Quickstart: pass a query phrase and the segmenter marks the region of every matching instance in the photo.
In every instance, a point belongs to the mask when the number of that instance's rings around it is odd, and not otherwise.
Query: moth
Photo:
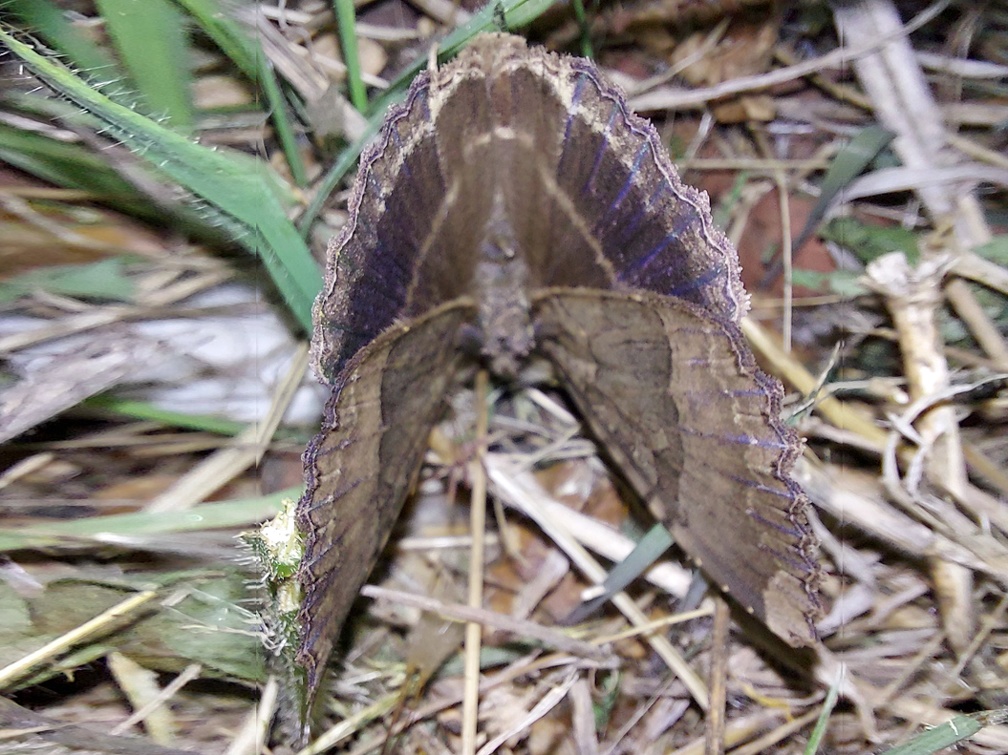
[[[794,647],[815,641],[818,569],[804,495],[789,475],[801,442],[779,419],[782,386],[759,370],[737,324],[747,308],[736,252],[712,220],[707,196],[681,182],[651,124],[629,111],[623,97],[589,61],[528,47],[519,36],[481,34],[451,63],[417,77],[403,105],[392,110],[364,158],[349,202],[349,221],[329,249],[324,288],[314,306],[313,362],[318,377],[333,387],[321,431],[304,453],[306,490],[297,507],[297,525],[306,535],[306,553],[297,575],[303,593],[297,661],[313,694],[350,606],[366,580],[419,473],[429,433],[445,412],[446,400],[479,360],[501,379],[512,379],[532,355],[544,357],[608,458],[713,582]],[[478,350],[459,347],[476,336]]]

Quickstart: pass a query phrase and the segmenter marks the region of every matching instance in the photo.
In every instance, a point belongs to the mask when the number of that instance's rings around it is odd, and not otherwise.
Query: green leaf
[[[347,82],[350,100],[354,107],[359,111],[363,113],[367,111],[367,100],[366,89],[363,81],[356,36],[355,11],[353,0],[333,0],[343,57],[347,72]]]
[[[582,604],[571,613],[564,623],[573,624],[579,623],[592,614],[641,575],[672,545],[673,541],[669,532],[662,524],[655,524],[636,545],[631,553],[613,567],[603,584],[604,590],[602,594]]]
[[[97,7],[103,18],[108,32],[141,97],[147,112],[157,117],[166,117],[171,125],[189,131],[193,122],[192,103],[190,93],[190,72],[187,64],[188,42],[183,16],[170,0],[97,0]]]
[[[984,258],[1002,265],[1008,265],[1008,234],[1002,234],[994,237],[987,243],[977,247],[973,250],[976,254]]]
[[[172,607],[172,612],[163,611],[139,627],[122,650],[141,662],[159,639],[163,642],[172,659],[179,658],[186,665],[193,662],[202,664],[226,679],[240,679],[249,682],[261,682],[265,676],[265,654],[259,637],[250,630],[255,629],[254,616],[241,606],[249,601],[247,576],[233,570],[226,578],[201,581],[185,580],[192,588],[184,601]]]
[[[240,70],[253,82],[262,88],[266,101],[266,107],[295,182],[299,186],[307,186],[307,173],[298,146],[294,127],[290,119],[288,107],[270,62],[257,39],[246,30],[244,26],[234,20],[227,10],[216,0],[175,0],[197,20],[203,30]]]
[[[257,683],[264,679],[264,654],[258,637],[250,630],[251,614],[238,606],[248,601],[247,576],[232,568],[223,577],[203,570],[173,575],[175,595],[169,606],[151,602],[149,610],[132,614],[126,623],[111,621],[101,634],[91,636],[67,653],[50,661],[33,676],[24,678],[23,683],[38,683],[65,669],[70,670],[93,661],[114,650],[123,653],[147,668],[174,673],[194,662],[206,667],[205,676]],[[134,572],[121,584],[112,584],[100,578],[83,576],[49,582],[41,594],[23,601],[29,606],[30,625],[0,625],[0,660],[19,657],[40,647],[118,604],[130,594],[129,583],[145,586],[165,582],[164,574]],[[11,603],[13,596],[0,594],[0,602]]]
[[[853,179],[857,177],[879,154],[892,140],[895,136],[892,132],[875,125],[860,130],[848,144],[837,152],[823,181],[818,202],[809,216],[803,229],[792,246],[795,251],[800,249],[819,225],[833,201]]]
[[[88,264],[55,266],[34,270],[4,281],[0,281],[0,303],[6,303],[38,290],[79,298],[116,301],[131,301],[134,291],[133,281],[125,275],[124,262],[121,258],[112,258]]]
[[[64,10],[49,0],[9,0],[3,7],[18,17],[24,26],[65,56],[78,71],[98,89],[121,92],[129,87],[117,62],[103,49],[78,28],[67,20]]]
[[[882,755],[930,755],[971,737],[988,725],[1001,724],[1008,720],[1008,707],[997,710],[955,717],[945,723],[923,732],[908,742],[885,751]]]
[[[49,548],[56,546],[79,546],[80,542],[130,539],[135,542],[141,538],[165,534],[247,526],[276,515],[284,498],[300,498],[300,488],[292,488],[259,498],[211,503],[206,503],[187,511],[148,512],[144,511],[55,522],[50,524],[21,527],[6,527],[0,534],[0,552]]]
[[[824,240],[831,241],[854,253],[865,265],[882,255],[895,251],[901,251],[913,265],[919,258],[918,238],[914,232],[900,226],[877,226],[864,223],[854,218],[834,218],[822,229],[821,236]]]
[[[792,273],[792,285],[821,291],[824,286],[828,286],[829,292],[847,298],[852,298],[866,294],[866,290],[860,281],[861,274],[850,271],[842,271],[825,272],[802,269],[794,269]]]
[[[205,148],[96,92],[65,68],[41,55],[0,28],[0,40],[38,76],[58,92],[105,122],[107,132],[127,145],[159,171],[204,200],[217,223],[228,230],[245,248],[261,256],[273,280],[288,306],[308,333],[311,329],[311,305],[321,286],[321,275],[306,245],[285,213],[281,200],[289,198],[288,190],[268,166],[239,153]]]

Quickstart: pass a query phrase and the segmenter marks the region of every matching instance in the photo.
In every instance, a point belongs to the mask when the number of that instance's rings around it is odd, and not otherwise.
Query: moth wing
[[[458,328],[471,316],[471,306],[455,302],[438,308],[409,324],[390,327],[353,357],[342,372],[327,405],[322,429],[304,452],[306,490],[298,504],[297,523],[306,538],[305,554],[297,576],[303,596],[298,618],[301,635],[296,657],[305,675],[308,697],[306,712],[349,609],[374,566],[417,479],[432,428],[443,415],[447,399],[465,361],[455,344]]]
[[[552,289],[542,293],[532,305],[539,338],[538,351],[552,362],[561,382],[602,447],[634,489],[665,522],[679,544],[719,586],[794,647],[815,642],[814,620],[818,613],[815,540],[805,516],[806,498],[788,474],[802,446],[795,433],[779,422],[781,385],[759,370],[736,325],[713,320],[692,305],[673,298],[647,294],[631,295],[603,291]]]

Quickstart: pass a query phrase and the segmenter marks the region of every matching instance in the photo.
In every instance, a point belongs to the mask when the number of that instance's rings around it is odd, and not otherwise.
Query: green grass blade
[[[79,405],[83,408],[101,410],[136,419],[159,422],[164,425],[179,428],[212,433],[227,436],[236,436],[248,426],[244,423],[211,416],[185,414],[164,409],[148,402],[121,398],[107,394],[102,394],[86,399]]]
[[[568,624],[576,624],[584,621],[651,567],[673,543],[671,535],[666,527],[657,523],[637,543],[632,551],[621,561],[615,564],[603,583],[604,590],[602,594],[578,606],[564,621]]]
[[[262,57],[262,52],[257,43],[233,17],[227,14],[216,0],[175,0],[200,26],[203,31],[245,76],[254,81],[258,73],[257,57]]]
[[[295,130],[290,118],[290,110],[284,97],[273,69],[259,43],[242,25],[229,15],[217,0],[174,0],[198,22],[203,30],[246,77],[261,87],[266,100],[266,107],[295,183],[299,186],[306,186],[308,182],[305,165],[297,146]]]
[[[498,29],[497,19],[502,11],[509,29],[515,29],[527,25],[540,16],[554,4],[554,0],[505,0],[499,3],[491,2],[471,17],[468,22],[458,27],[444,38],[439,46],[438,53],[439,60],[444,60],[453,56],[467,44],[471,38],[482,32]],[[399,91],[404,89],[427,63],[427,57],[421,57],[399,75],[390,86],[385,95],[374,107],[374,111],[383,111],[390,100],[400,97]]]
[[[185,131],[190,131],[193,123],[193,110],[190,89],[191,77],[187,63],[188,51],[188,39],[183,16],[170,0],[97,0],[97,7],[105,22],[107,31],[112,40],[123,63],[129,71],[147,112],[157,117],[166,117],[171,125]]]
[[[41,291],[80,298],[108,301],[130,301],[134,293],[134,282],[126,273],[124,260],[120,258],[110,258],[87,264],[47,266],[0,281],[0,304],[6,304],[20,297],[37,291]]]
[[[92,152],[77,144],[63,142],[38,133],[20,129],[0,123],[0,160],[58,186],[92,192],[96,195],[95,199],[126,209],[132,214],[138,213],[148,205],[137,200],[135,188]]]
[[[356,141],[344,149],[330,167],[316,188],[313,198],[298,221],[298,227],[303,236],[307,236],[308,231],[331,194],[349,171],[353,169],[362,151],[378,131],[385,116],[384,110],[371,117],[366,130]]]
[[[152,204],[136,185],[126,180],[103,159],[82,144],[64,142],[40,133],[0,124],[0,160],[58,186],[89,192],[89,200],[109,206],[136,218],[161,225],[169,225],[175,230],[211,245],[231,240],[234,236],[225,236],[223,229],[227,225],[206,208],[180,204],[170,207]],[[102,122],[69,103],[51,98],[15,94],[2,100],[14,110],[30,115],[43,122],[58,120],[78,128],[94,130],[104,128]],[[135,173],[142,173],[145,166],[137,164]],[[158,181],[157,176],[147,176],[152,184]]]
[[[831,241],[851,251],[862,262],[866,264],[889,252],[902,251],[913,265],[920,259],[920,252],[917,233],[910,229],[900,226],[883,226],[866,223],[852,217],[838,217],[831,220],[820,229],[819,235],[825,241]]]
[[[830,688],[822,708],[804,751],[804,755],[815,755],[818,751],[826,732],[830,716],[838,701],[840,685],[842,680],[842,674],[838,674]]]
[[[796,253],[805,243],[825,216],[826,212],[837,195],[855,178],[862,173],[865,168],[894,139],[894,134],[878,126],[868,126],[857,133],[835,156],[822,183],[820,197],[808,218],[804,227],[792,246]]]
[[[99,89],[114,89],[122,91],[124,84],[122,71],[110,55],[66,19],[63,9],[48,0],[8,0],[3,9],[11,12],[21,21],[24,27],[41,38],[67,58],[71,64]]]
[[[927,730],[914,737],[911,741],[885,751],[882,755],[930,755],[970,738],[989,725],[1004,724],[1008,719],[1008,707],[969,715],[956,716],[945,723]]]
[[[284,185],[267,166],[239,153],[205,148],[96,92],[65,68],[41,55],[0,28],[0,40],[38,76],[54,89],[104,122],[108,133],[119,139],[161,172],[202,199],[220,213],[216,220],[235,234],[236,240],[248,249],[261,256],[273,280],[291,311],[307,331],[311,331],[311,305],[321,286],[321,277],[306,245],[287,216],[280,200],[288,197]]]
[[[363,81],[356,36],[355,23],[355,10],[353,0],[334,0],[334,7],[344,60],[347,71],[347,81],[350,101],[358,111],[363,113],[367,112],[367,98],[366,89]]]
[[[590,59],[594,57],[590,33],[590,29],[585,8],[582,0],[573,0],[572,6],[574,10],[575,18],[578,24],[580,32],[580,39],[581,55]]]
[[[284,500],[300,496],[301,488],[290,488],[273,494],[259,498],[206,503],[187,511],[146,512],[142,511],[105,516],[99,516],[55,522],[44,526],[8,527],[0,535],[0,552],[46,548],[62,545],[70,546],[85,541],[105,541],[128,538],[147,537],[166,534],[242,527],[271,518],[278,513]]]
[[[256,79],[264,91],[269,108],[270,117],[293,179],[296,185],[304,188],[308,183],[307,170],[298,148],[295,130],[288,114],[288,107],[273,69],[263,53],[256,57],[259,71]]]

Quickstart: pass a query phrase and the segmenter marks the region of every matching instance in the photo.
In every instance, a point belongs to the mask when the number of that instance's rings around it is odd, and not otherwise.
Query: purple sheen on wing
[[[584,91],[584,87],[590,82],[590,76],[585,72],[581,72],[578,76],[576,80],[572,97],[564,127],[564,133],[562,143],[565,146],[569,143],[570,131],[575,118],[579,117],[579,105]]]
[[[803,533],[797,528],[793,526],[788,527],[781,524],[761,515],[758,511],[751,509],[746,512],[749,517],[761,523],[761,524],[782,534],[793,538],[797,542],[801,537]]]
[[[650,146],[645,142],[639,147],[630,170],[624,183],[616,197],[610,205],[603,217],[607,217],[610,213],[618,209],[634,185],[634,180],[644,158],[650,152]]]
[[[618,106],[614,104],[610,112],[609,117],[597,148],[594,161],[591,170],[583,188],[582,193],[592,194],[596,193],[595,183],[597,178],[599,169],[605,156],[611,151],[609,137],[613,123],[620,112]]]
[[[784,450],[789,446],[778,439],[771,440],[745,434],[738,434],[709,432],[686,427],[680,427],[680,431],[685,434],[717,441],[721,441],[735,445],[750,446],[776,450]]]
[[[734,481],[747,487],[752,488],[761,492],[777,496],[786,499],[792,499],[793,493],[785,487],[773,487],[764,485],[751,478],[745,478],[735,475],[727,476]]]
[[[674,287],[669,291],[669,295],[690,300],[693,298],[687,295],[706,287],[720,279],[724,271],[719,268],[711,268],[705,272],[690,279],[679,285]]]

